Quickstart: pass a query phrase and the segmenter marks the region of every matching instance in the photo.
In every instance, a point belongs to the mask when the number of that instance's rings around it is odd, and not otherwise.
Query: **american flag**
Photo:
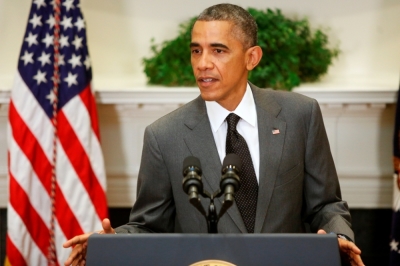
[[[90,84],[92,76],[90,60],[87,47],[86,27],[79,5],[79,0],[33,0],[26,30],[18,62],[18,68],[11,94],[9,113],[8,142],[9,174],[9,194],[6,248],[6,265],[62,265],[71,251],[62,248],[62,243],[74,236],[101,228],[101,220],[107,217],[106,183],[103,159],[100,143],[95,99]]]
[[[393,200],[393,206],[392,227],[391,231],[390,254],[390,265],[400,265],[400,209],[400,91],[399,89],[396,111],[396,117],[394,134],[393,145],[393,149],[394,173]]]

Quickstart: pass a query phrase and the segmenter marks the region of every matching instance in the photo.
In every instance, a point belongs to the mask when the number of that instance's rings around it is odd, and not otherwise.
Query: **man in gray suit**
[[[242,210],[235,203],[219,221],[218,228],[219,233],[305,233],[305,223],[309,224],[311,231],[319,233],[333,232],[337,234],[342,257],[347,259],[351,265],[363,265],[360,256],[361,251],[355,246],[347,203],[342,200],[336,172],[318,103],[313,99],[294,93],[261,89],[248,82],[248,73],[261,61],[262,51],[257,44],[257,25],[249,13],[238,6],[226,4],[209,7],[200,14],[192,30],[191,51],[191,64],[201,95],[193,101],[161,118],[146,128],[137,189],[137,199],[133,207],[128,224],[113,230],[108,219],[104,219],[102,233],[139,233],[143,232],[166,233],[176,232],[189,233],[207,233],[207,224],[203,216],[189,203],[188,198],[182,188],[182,163],[187,156],[198,156],[203,166],[203,181],[205,191],[218,191],[221,174],[221,163],[226,154],[226,139],[228,128],[226,118],[231,112],[241,117],[236,127],[238,134],[242,135],[248,147],[257,188],[254,209],[255,219],[250,227],[245,224]],[[65,242],[64,247],[75,246],[65,265],[84,261],[88,233]],[[221,208],[221,201],[216,200],[217,209]]]

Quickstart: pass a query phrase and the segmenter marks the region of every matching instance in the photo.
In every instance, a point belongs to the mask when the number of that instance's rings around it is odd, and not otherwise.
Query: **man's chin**
[[[216,101],[218,99],[216,95],[214,94],[202,92],[200,91],[202,99],[205,101]]]

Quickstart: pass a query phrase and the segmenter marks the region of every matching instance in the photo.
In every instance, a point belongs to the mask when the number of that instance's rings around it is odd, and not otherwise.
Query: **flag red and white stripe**
[[[101,229],[101,220],[107,217],[106,183],[103,159],[100,143],[95,98],[90,86],[91,78],[91,67],[87,48],[85,27],[78,0],[33,0],[31,10],[18,64],[18,69],[10,98],[8,136],[9,180],[9,194],[6,248],[6,265],[62,265],[70,253],[69,249],[63,249],[62,243],[76,235]],[[56,255],[56,259],[52,261],[52,254]],[[55,249],[51,250],[53,240]],[[52,183],[54,190],[52,194]]]

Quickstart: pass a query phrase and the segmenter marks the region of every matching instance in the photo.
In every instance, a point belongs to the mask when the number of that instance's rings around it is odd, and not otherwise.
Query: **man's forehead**
[[[196,42],[205,41],[213,43],[214,42],[222,42],[222,40],[227,40],[231,38],[234,38],[234,34],[232,33],[233,23],[229,21],[196,21],[193,27],[192,32],[192,42]]]

